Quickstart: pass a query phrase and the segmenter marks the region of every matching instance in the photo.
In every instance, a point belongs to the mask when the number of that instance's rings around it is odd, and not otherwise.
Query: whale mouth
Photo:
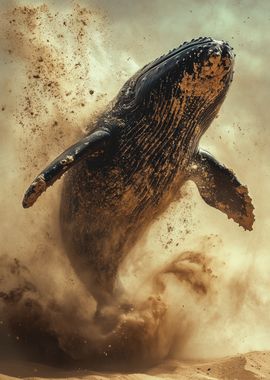
[[[185,42],[178,47],[172,50],[167,54],[162,56],[153,62],[147,65],[142,69],[142,73],[138,76],[137,81],[143,76],[149,72],[163,65],[167,62],[171,60],[178,64],[178,62],[172,59],[179,58],[179,63],[181,60],[180,55],[188,56],[188,53],[190,53],[190,59],[194,55],[195,60],[199,62],[200,55],[202,59],[203,58],[220,55],[223,58],[227,58],[233,61],[234,58],[233,49],[227,42],[220,40],[215,40],[210,37],[199,37],[201,38],[191,40],[190,42]],[[183,56],[182,60],[186,58]]]
[[[190,49],[193,49],[199,47],[204,44],[208,44],[214,41],[214,40],[209,37],[199,37],[201,38],[191,40],[190,42],[186,42],[182,43],[179,47],[172,50],[168,53],[158,58],[153,62],[145,66],[146,71],[145,72],[145,73],[150,70],[153,69],[162,64],[166,61],[176,56],[180,53],[183,53]]]
[[[175,49],[146,65],[129,80],[122,88],[120,94],[122,100],[117,99],[115,105],[118,104],[120,110],[137,110],[140,105],[144,104],[144,100],[148,103],[148,97],[152,94],[163,94],[164,101],[172,98],[170,89],[180,87],[181,82],[185,74],[193,75],[194,85],[197,73],[202,73],[201,77],[205,82],[204,87],[207,88],[207,83],[209,79],[216,79],[222,81],[227,88],[232,80],[234,61],[234,56],[233,49],[227,42],[220,40],[216,40],[210,37],[201,37],[184,43]],[[163,87],[162,83],[169,84]]]
[[[225,76],[232,69],[234,62],[234,55],[233,50],[227,42],[223,41],[215,40],[209,37],[200,37],[189,42],[185,42],[177,48],[173,50],[144,67],[133,80],[130,85],[128,92],[131,97],[134,93],[134,90],[137,101],[141,99],[158,83],[162,80],[166,80],[170,75],[173,81],[178,81],[185,72],[192,74],[194,73],[194,65],[197,65],[197,68],[210,65],[217,65],[221,66]]]

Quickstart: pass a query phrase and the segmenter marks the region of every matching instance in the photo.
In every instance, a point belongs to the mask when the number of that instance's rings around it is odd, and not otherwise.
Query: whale
[[[210,206],[220,211],[246,230],[251,230],[254,222],[254,208],[246,186],[240,183],[234,172],[221,163],[210,153],[200,147],[200,140],[218,114],[233,79],[235,54],[229,44],[209,37],[201,37],[184,43],[140,69],[125,83],[117,95],[99,116],[87,126],[86,132],[79,140],[69,147],[35,177],[23,198],[23,208],[31,207],[40,195],[64,175],[61,197],[59,219],[63,243],[70,261],[82,282],[101,306],[109,303],[117,289],[119,267],[129,252],[146,233],[157,218],[164,213],[172,202],[181,200],[180,189],[189,179],[195,183],[202,199]]]

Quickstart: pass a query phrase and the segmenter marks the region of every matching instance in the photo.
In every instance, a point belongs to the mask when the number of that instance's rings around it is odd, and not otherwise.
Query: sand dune
[[[128,379],[132,380],[155,379],[202,380],[212,380],[216,379],[223,380],[245,380],[266,379],[270,379],[270,352],[251,352],[251,353],[218,359],[203,361],[197,360],[187,361],[179,361],[169,360],[143,373],[101,373],[78,369],[70,370],[63,370],[35,363],[27,362],[5,362],[0,363],[1,372],[0,379],[15,379],[19,378],[28,379],[63,379],[75,380],[79,379],[92,380],[115,379]]]

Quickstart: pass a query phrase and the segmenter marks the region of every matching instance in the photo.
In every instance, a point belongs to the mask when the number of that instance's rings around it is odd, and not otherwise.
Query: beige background
[[[217,39],[225,39],[235,48],[236,60],[234,81],[219,116],[202,139],[201,146],[209,150],[222,162],[234,170],[243,183],[247,184],[255,206],[256,221],[252,232],[245,232],[219,212],[205,205],[193,184],[187,184],[183,202],[173,205],[163,218],[155,223],[146,241],[130,253],[120,271],[128,294],[139,306],[150,296],[156,297],[160,291],[155,286],[158,273],[185,250],[196,252],[200,258],[195,265],[188,260],[180,263],[181,271],[192,275],[185,279],[169,274],[162,277],[164,288],[162,298],[168,309],[164,323],[159,321],[156,329],[149,321],[147,325],[160,343],[152,349],[161,360],[168,352],[176,360],[220,357],[257,350],[269,350],[270,281],[269,236],[269,160],[270,156],[269,109],[269,51],[270,3],[266,1],[115,1],[104,1],[46,2],[47,6],[41,6],[42,2],[1,2],[1,38],[0,149],[0,178],[1,288],[7,291],[20,281],[6,271],[6,263],[16,257],[29,269],[31,278],[39,290],[39,300],[46,310],[51,299],[55,300],[66,314],[76,298],[84,319],[84,311],[93,307],[74,275],[60,247],[57,223],[57,212],[61,182],[49,190],[32,209],[24,211],[20,204],[23,192],[37,172],[76,138],[95,112],[101,110],[120,88],[125,80],[141,66],[185,41],[198,36],[211,36]],[[64,335],[70,328],[69,321],[63,328],[63,321],[48,311],[48,320]],[[39,80],[32,78],[38,67],[40,57],[44,57]],[[207,290],[204,295],[195,291],[197,283],[202,283]],[[29,12],[23,12],[23,6],[31,4],[35,7]],[[80,334],[88,334],[87,318]],[[147,319],[138,312],[135,317]]]

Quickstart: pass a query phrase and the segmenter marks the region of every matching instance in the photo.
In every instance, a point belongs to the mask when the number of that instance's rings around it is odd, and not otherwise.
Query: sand
[[[76,369],[67,371],[31,362],[13,362],[9,361],[0,363],[1,373],[0,378],[3,379],[54,379],[63,379],[75,380],[80,379],[91,380],[114,379],[128,379],[132,380],[155,379],[201,380],[205,379],[234,380],[243,380],[270,379],[270,352],[250,352],[250,353],[217,359],[203,361],[187,360],[183,361],[169,360],[143,373],[100,373],[87,370]]]

